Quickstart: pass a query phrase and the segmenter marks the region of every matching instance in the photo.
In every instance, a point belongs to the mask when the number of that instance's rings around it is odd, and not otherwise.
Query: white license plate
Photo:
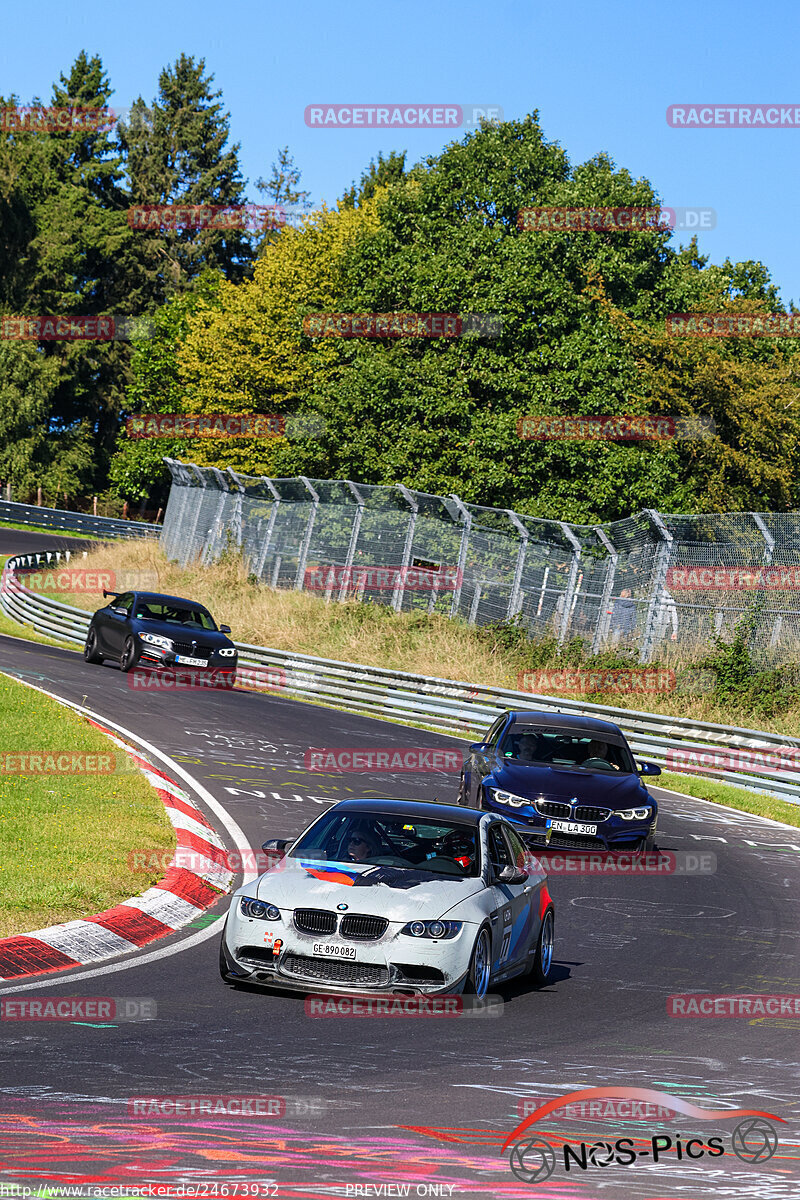
[[[563,820],[553,819],[547,821],[547,826],[551,831],[575,834],[592,835],[596,835],[597,829],[596,825]]]
[[[314,956],[331,957],[345,959],[356,959],[356,948],[339,943],[333,942],[313,943],[313,952]]]
[[[191,666],[207,666],[207,660],[188,656],[176,655],[175,661],[180,664]]]

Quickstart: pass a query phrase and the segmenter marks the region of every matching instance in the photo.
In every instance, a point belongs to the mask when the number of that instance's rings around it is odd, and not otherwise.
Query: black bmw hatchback
[[[209,611],[202,604],[183,598],[148,592],[103,593],[112,598],[108,605],[96,611],[91,620],[84,649],[86,663],[97,664],[108,658],[118,660],[122,672],[130,672],[137,664],[211,670],[223,673],[236,673],[238,652],[228,636],[232,630],[227,626],[217,626]]]

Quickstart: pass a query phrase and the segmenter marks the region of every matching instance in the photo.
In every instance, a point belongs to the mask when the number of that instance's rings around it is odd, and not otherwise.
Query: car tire
[[[656,847],[656,830],[652,829],[646,837],[642,839],[640,850],[641,853],[651,853],[655,851]]]
[[[491,970],[491,939],[489,927],[483,925],[478,934],[473,949],[463,991],[465,995],[483,997],[487,994]]]
[[[127,637],[125,643],[125,647],[120,662],[120,668],[121,672],[126,673],[134,669],[139,659],[140,652],[136,645],[132,637]]]
[[[84,659],[86,663],[94,665],[102,663],[104,657],[99,649],[96,631],[90,627],[84,649]]]
[[[554,909],[550,906],[544,914],[534,957],[525,973],[537,987],[545,986],[549,981],[552,969],[554,938]]]

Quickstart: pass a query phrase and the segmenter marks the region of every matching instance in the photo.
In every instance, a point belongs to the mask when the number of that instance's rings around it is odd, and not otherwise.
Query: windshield
[[[135,615],[136,619],[153,620],[176,624],[188,629],[216,630],[216,626],[210,614],[198,608],[192,608],[157,602],[140,600],[137,605]]]
[[[480,874],[480,859],[477,827],[408,816],[396,817],[383,814],[360,811],[326,814],[311,828],[291,850],[289,857],[372,865],[383,865],[401,869],[417,869],[458,878],[475,877]]]
[[[499,754],[502,759],[564,767],[613,772],[635,772],[635,766],[626,747],[586,731],[578,731],[514,723],[503,738],[499,748]]]

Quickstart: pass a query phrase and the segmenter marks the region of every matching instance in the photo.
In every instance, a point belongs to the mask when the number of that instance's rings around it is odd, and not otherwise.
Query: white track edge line
[[[7,672],[1,673],[109,727],[130,738],[173,770],[201,797],[218,818],[242,855],[242,862],[246,861],[246,854],[249,850],[248,840],[236,821],[202,784],[167,754],[126,728],[95,712]],[[215,923],[173,946],[164,947],[128,961],[120,962],[109,961],[106,966],[84,971],[67,968],[56,973],[55,979],[50,972],[30,982],[8,988],[0,986],[0,994],[63,985],[69,986],[79,980],[129,969],[166,957],[192,947],[217,934]],[[247,871],[243,873],[243,884],[257,877],[255,872]]]

